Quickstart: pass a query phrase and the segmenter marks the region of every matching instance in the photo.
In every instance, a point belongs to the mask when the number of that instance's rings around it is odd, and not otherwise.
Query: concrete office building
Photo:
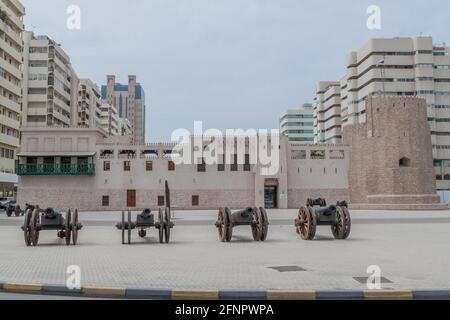
[[[78,127],[91,128],[102,128],[101,119],[101,112],[102,114],[101,106],[102,104],[100,91],[96,84],[95,84],[89,79],[80,79],[77,102],[78,108],[75,122]]]
[[[366,117],[365,99],[375,92],[389,97],[396,96],[413,96],[425,98],[427,106],[427,112],[431,135],[434,162],[438,189],[445,190],[450,189],[450,63],[449,48],[444,45],[435,45],[431,37],[418,37],[412,38],[372,39],[358,51],[350,53],[347,63],[347,73],[341,81],[342,119],[343,125],[365,123]]]
[[[297,109],[293,109],[289,110],[283,114],[280,118],[280,133],[288,137],[289,142],[314,143],[314,115],[313,106],[310,104],[304,104],[303,106]]]
[[[27,128],[22,131],[23,143],[18,158],[19,191],[18,200],[20,204],[28,202],[59,208],[77,207],[81,210],[120,210],[127,207],[139,209],[147,207],[154,209],[164,205],[164,180],[168,181],[171,188],[171,203],[181,209],[207,209],[216,210],[220,207],[242,208],[255,205],[270,208],[298,208],[306,203],[308,197],[324,197],[331,203],[341,200],[352,200],[357,208],[384,209],[420,209],[425,210],[444,209],[436,195],[435,179],[431,164],[431,141],[422,133],[428,126],[425,112],[424,101],[420,99],[403,100],[399,98],[382,99],[376,96],[368,101],[368,110],[380,110],[371,130],[367,125],[352,125],[347,129],[346,140],[350,145],[318,145],[290,142],[287,136],[281,134],[279,146],[271,139],[265,150],[278,150],[278,169],[265,176],[260,163],[251,163],[251,149],[250,138],[244,142],[236,140],[226,145],[226,150],[236,150],[241,146],[245,155],[243,164],[238,164],[237,157],[210,165],[204,163],[175,165],[172,155],[176,155],[175,144],[135,144],[125,137],[108,137],[104,131],[96,129]],[[215,137],[205,140],[201,146],[189,146],[192,153],[197,149],[208,150]],[[403,121],[396,130],[383,131],[384,126],[398,120]],[[399,139],[389,139],[389,135],[396,133]],[[402,111],[408,108],[412,110],[403,117]],[[392,118],[384,108],[392,108]],[[375,133],[374,138],[368,137],[368,132]],[[389,142],[388,147],[383,149],[384,142]],[[402,131],[406,137],[399,136]]]
[[[107,85],[102,86],[102,97],[103,101],[113,106],[118,110],[120,118],[128,119],[131,125],[132,134],[135,143],[145,143],[145,134],[146,130],[145,123],[146,110],[145,93],[142,86],[136,80],[136,76],[128,76],[128,85],[117,84],[115,76],[111,75],[107,77]]]
[[[342,130],[341,111],[341,97],[340,82],[319,82],[313,104],[314,112],[314,121],[315,143],[340,144],[342,140],[342,135],[341,128]]]
[[[7,177],[3,179],[1,173],[14,173],[15,163],[15,154],[20,142],[20,136],[19,132],[21,115],[21,103],[22,95],[21,91],[22,79],[22,52],[23,50],[22,35],[24,29],[23,20],[25,10],[22,4],[16,0],[0,0],[0,181],[12,187],[12,183],[8,183],[11,179]]]
[[[119,135],[121,129],[120,124],[120,120],[117,109],[114,106],[104,103],[103,102],[100,108],[101,112],[100,119],[101,127],[107,134],[111,136],[115,136]]]
[[[23,109],[22,126],[27,127],[63,127],[76,126],[76,117],[74,117],[78,110],[77,102],[79,85],[79,80],[70,63],[70,58],[62,49],[60,45],[46,36],[36,36],[31,32],[24,32],[24,54]]]
[[[128,119],[120,118],[117,109],[113,106],[106,103],[101,104],[101,120],[100,118],[101,128],[110,136],[132,136],[131,124]]]

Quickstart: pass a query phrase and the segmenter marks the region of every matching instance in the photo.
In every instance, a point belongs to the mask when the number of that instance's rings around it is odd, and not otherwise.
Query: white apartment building
[[[341,93],[340,82],[327,82],[319,82],[313,104],[314,114],[315,143],[322,144],[338,144],[342,143],[342,138],[341,103]]]
[[[297,109],[292,109],[285,112],[280,118],[280,132],[288,137],[289,142],[301,142],[307,144],[314,144],[314,112],[312,104],[304,104],[303,106]]]
[[[109,104],[105,103],[103,103],[100,108],[101,112],[101,128],[110,136],[116,136],[120,134],[121,128],[120,117],[119,117],[117,109],[113,106]]]
[[[442,190],[450,189],[450,58],[448,45],[434,45],[432,37],[417,37],[411,38],[374,39],[367,42],[359,51],[350,53],[347,63],[347,73],[341,81],[342,119],[343,125],[365,122],[365,98],[369,95],[377,93],[388,96],[415,96],[426,99],[428,107],[428,112],[437,182],[437,187]]]
[[[25,127],[67,127],[76,125],[74,115],[78,108],[77,103],[79,80],[71,66],[69,57],[62,49],[60,45],[46,36],[36,36],[31,32],[24,32],[24,73],[23,90],[24,94],[23,105],[23,118],[22,125]]]
[[[22,53],[23,49],[22,34],[24,29],[23,20],[25,13],[25,8],[18,0],[0,0],[0,173],[13,173],[15,170],[15,153],[20,143],[20,136],[19,132],[21,115],[21,105],[22,94],[21,90],[22,80]],[[0,176],[0,183],[2,181]]]
[[[80,79],[78,93],[77,106],[78,104],[77,121],[77,126],[87,128],[101,128],[102,126],[101,120],[102,116],[102,109],[101,111],[102,103],[101,94],[100,90],[97,85],[93,83],[90,79]]]

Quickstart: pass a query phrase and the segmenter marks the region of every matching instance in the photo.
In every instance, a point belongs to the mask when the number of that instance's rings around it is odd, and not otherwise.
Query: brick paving
[[[448,254],[450,245],[450,212],[353,212],[354,225],[349,241],[333,241],[329,227],[319,227],[317,239],[311,243],[300,240],[289,221],[296,216],[295,210],[269,211],[272,222],[267,242],[263,243],[252,242],[250,227],[236,227],[232,243],[220,243],[217,238],[217,232],[213,224],[216,212],[176,212],[178,225],[172,231],[172,241],[169,245],[157,243],[156,229],[151,230],[149,239],[142,240],[133,232],[134,245],[121,245],[121,233],[113,226],[120,216],[116,213],[83,213],[81,218],[87,226],[79,233],[80,246],[66,247],[53,231],[41,232],[40,247],[25,247],[20,226],[23,218],[8,218],[0,212],[0,282],[36,283],[41,284],[66,284],[66,266],[77,265],[82,269],[82,286],[196,289],[293,289],[302,290],[365,289],[365,286],[355,281],[352,277],[365,277],[368,265],[380,265],[383,275],[394,283],[383,285],[387,289],[450,289],[450,258]],[[281,273],[270,268],[279,266],[299,266],[307,271]]]

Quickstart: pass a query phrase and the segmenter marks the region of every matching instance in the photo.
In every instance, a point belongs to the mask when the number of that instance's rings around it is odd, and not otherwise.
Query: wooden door
[[[127,190],[127,207],[132,208],[136,207],[136,190]]]

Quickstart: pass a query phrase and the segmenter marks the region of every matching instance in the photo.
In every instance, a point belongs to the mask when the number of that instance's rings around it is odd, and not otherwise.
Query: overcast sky
[[[356,50],[372,37],[432,35],[436,43],[450,42],[450,2],[446,0],[398,0],[394,1],[336,0],[130,0],[22,0],[27,12],[25,19],[26,28],[38,34],[46,34],[61,44],[70,57],[79,77],[90,78],[100,86],[105,83],[107,74],[116,74],[118,82],[126,83],[128,74],[135,74],[146,91],[147,103],[147,141],[169,141],[173,130],[179,128],[193,129],[193,120],[203,120],[206,128],[278,128],[278,118],[283,111],[312,101],[317,81],[338,80],[345,74],[345,63],[348,52]],[[368,5],[379,5],[382,15],[382,30],[369,30],[366,26]],[[81,9],[81,30],[69,30],[66,26],[67,16],[66,11],[69,5],[78,5]]]

